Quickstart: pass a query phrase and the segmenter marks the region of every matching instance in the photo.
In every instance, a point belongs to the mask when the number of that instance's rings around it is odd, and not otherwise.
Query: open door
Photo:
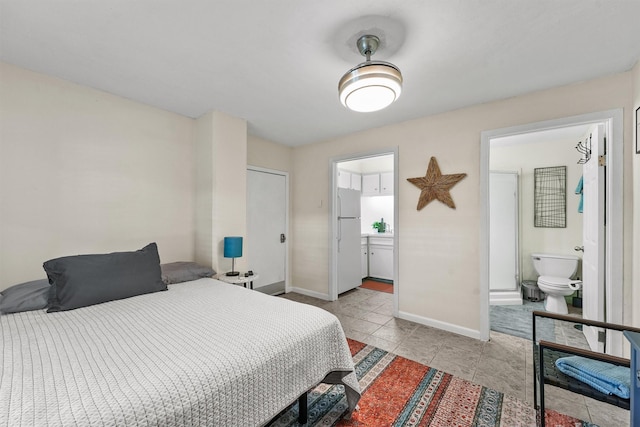
[[[584,137],[583,143],[588,149],[590,145],[591,158],[583,164],[583,240],[584,252],[582,262],[583,300],[583,319],[605,321],[605,222],[605,212],[606,190],[605,181],[606,163],[605,156],[606,152],[605,129],[603,124],[593,125]],[[583,331],[591,349],[595,351],[604,352],[605,331],[592,327],[584,326]]]

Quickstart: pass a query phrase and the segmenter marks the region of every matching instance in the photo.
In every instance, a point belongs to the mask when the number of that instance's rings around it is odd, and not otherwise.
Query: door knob
[[[284,233],[281,233],[280,236],[280,242],[283,243],[286,241],[286,237]]]
[[[584,252],[584,246],[575,246],[574,249],[574,251],[579,251]]]

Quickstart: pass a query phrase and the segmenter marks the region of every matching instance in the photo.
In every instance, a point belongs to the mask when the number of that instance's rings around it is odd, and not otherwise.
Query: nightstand
[[[259,277],[256,273],[250,276],[246,277],[242,273],[238,276],[228,276],[227,277],[225,273],[221,273],[214,276],[213,278],[227,283],[238,285],[242,285],[246,288],[248,283],[250,285],[250,289],[253,289],[253,281]]]

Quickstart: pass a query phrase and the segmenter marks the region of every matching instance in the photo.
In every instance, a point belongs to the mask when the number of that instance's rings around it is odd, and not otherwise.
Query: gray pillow
[[[45,279],[41,279],[18,284],[10,287],[0,292],[0,313],[4,314],[9,313],[13,313],[43,309],[47,307],[49,291],[50,287],[49,282]]]
[[[151,243],[140,250],[132,252],[119,252],[107,254],[69,256],[50,260],[43,265],[52,287],[48,302],[49,306],[47,312],[63,311],[148,293],[167,290],[166,284],[162,282],[159,257],[156,243]]]
[[[163,282],[167,284],[172,284],[195,280],[202,278],[215,276],[216,272],[212,268],[200,265],[194,262],[174,262],[172,263],[161,264],[162,278]]]

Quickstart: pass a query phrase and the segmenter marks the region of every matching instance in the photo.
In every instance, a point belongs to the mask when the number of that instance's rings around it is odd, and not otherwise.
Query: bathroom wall
[[[581,158],[575,147],[579,141],[572,139],[543,142],[491,147],[490,162],[491,171],[519,171],[520,210],[519,221],[519,233],[520,239],[519,246],[521,279],[533,279],[537,277],[530,257],[530,253],[541,252],[576,255],[581,256],[581,252],[574,252],[574,246],[582,246],[582,214],[577,212],[580,196],[575,194],[575,190],[582,173],[582,166],[576,162]],[[566,228],[546,228],[534,227],[534,168],[561,166],[567,166],[566,197],[567,208],[566,217]]]

